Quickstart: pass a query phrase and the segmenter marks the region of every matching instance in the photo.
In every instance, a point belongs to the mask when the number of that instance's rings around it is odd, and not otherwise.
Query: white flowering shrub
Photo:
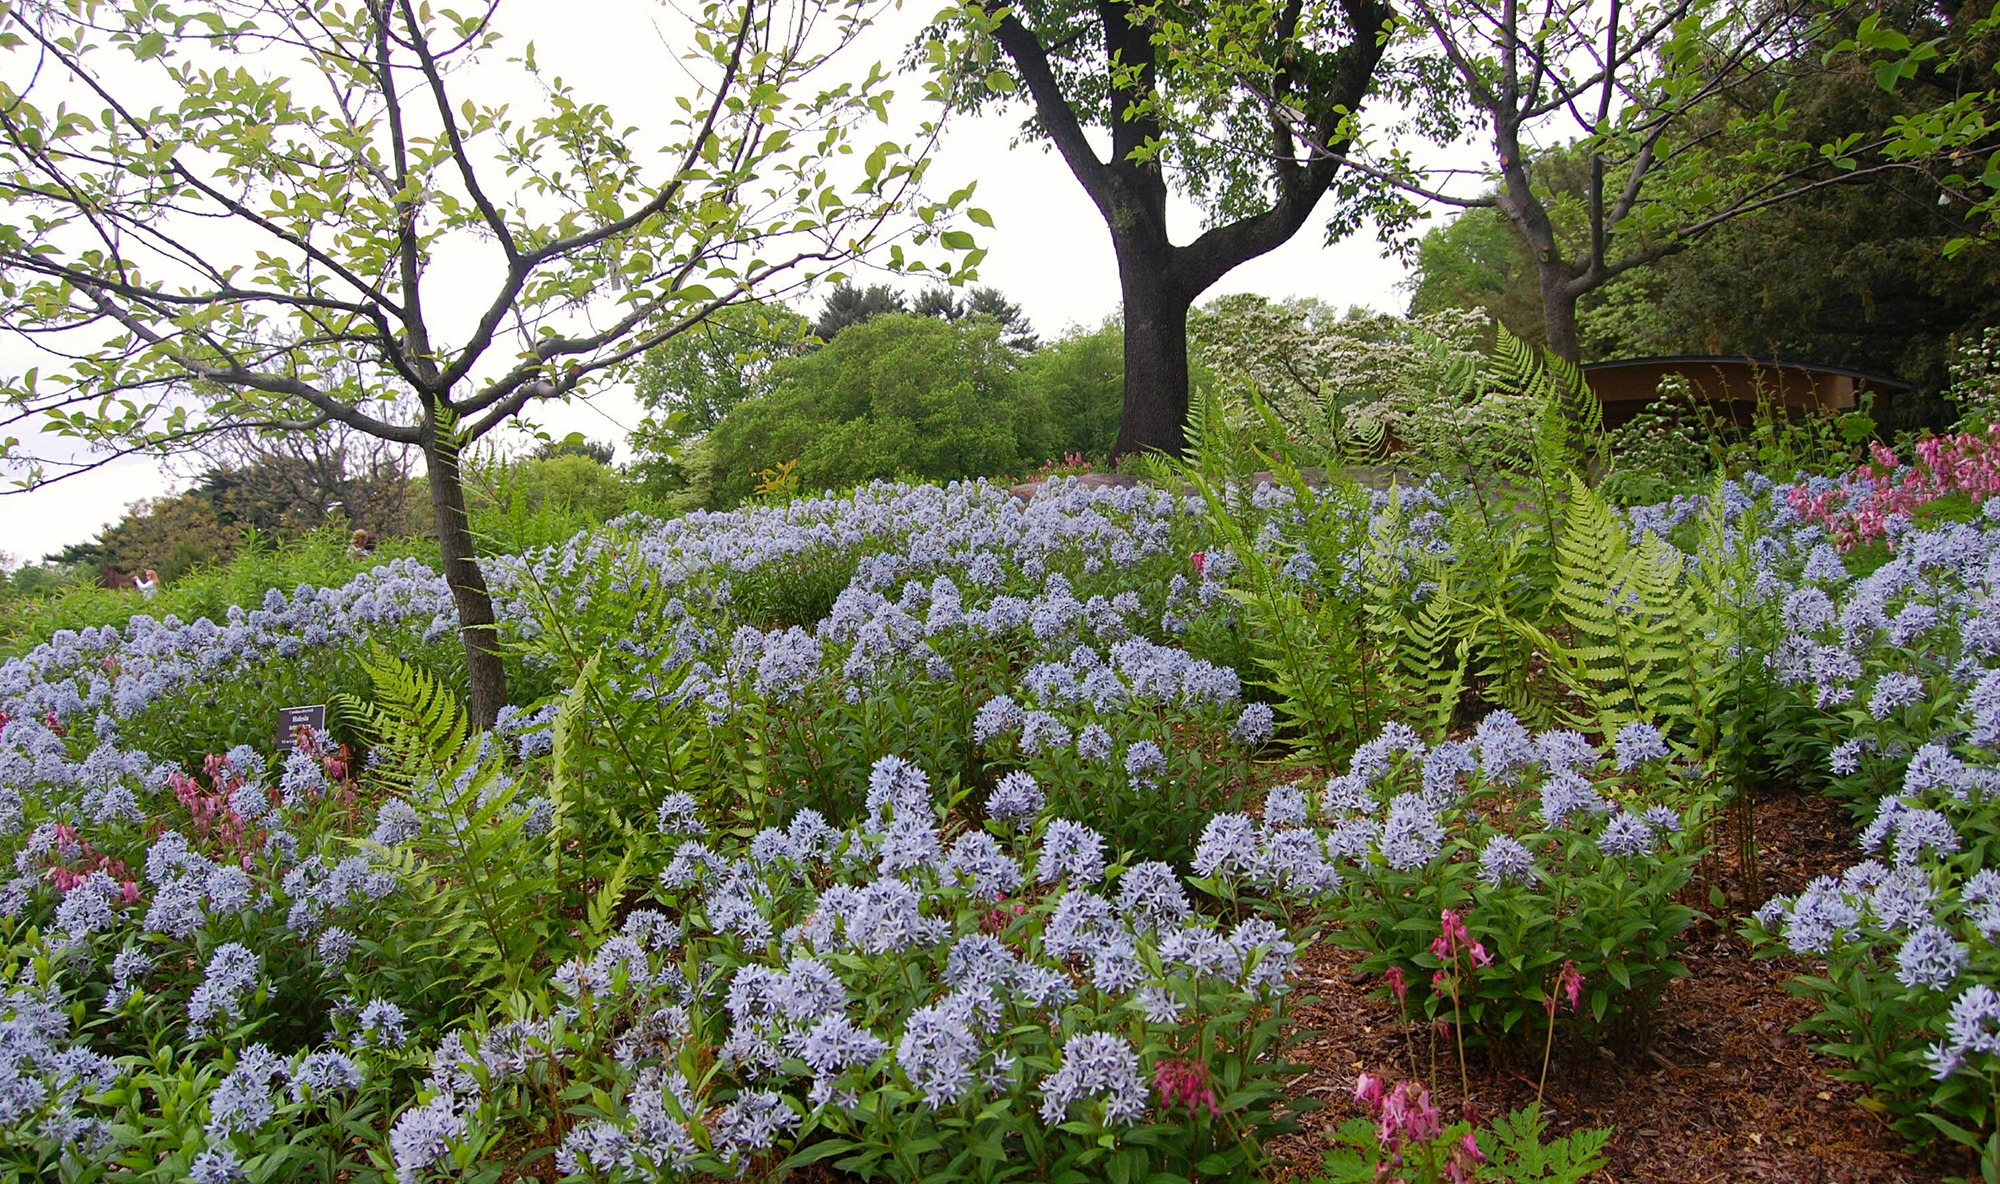
[[[1293,909],[1315,904],[1337,917],[1325,940],[1367,953],[1358,969],[1384,976],[1384,988],[1411,1015],[1448,1019],[1499,1037],[1539,1025],[1565,971],[1582,974],[1581,1015],[1590,1027],[1646,1009],[1666,982],[1687,972],[1675,955],[1696,915],[1679,898],[1708,843],[1701,833],[1709,803],[1651,725],[1629,725],[1608,755],[1573,731],[1528,732],[1510,713],[1494,712],[1465,740],[1426,745],[1412,728],[1394,724],[1355,751],[1349,769],[1315,790],[1285,785],[1266,796],[1260,818],[1222,814],[1210,820],[1194,859],[1195,871],[1225,895],[1267,898]]]

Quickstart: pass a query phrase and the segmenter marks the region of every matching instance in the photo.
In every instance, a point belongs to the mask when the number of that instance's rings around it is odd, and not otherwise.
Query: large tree
[[[1285,243],[1306,224],[1340,168],[1338,156],[1311,147],[1346,144],[1362,101],[1369,94],[1395,18],[1384,0],[1200,0],[1171,6],[1139,0],[1024,0],[1010,6],[967,4],[939,29],[959,100],[977,106],[1022,95],[1032,111],[1026,132],[1053,145],[1096,207],[1112,238],[1123,301],[1125,384],[1116,453],[1182,449],[1188,402],[1187,315],[1195,300],[1232,269]],[[1226,41],[1264,67],[1262,92],[1251,92],[1204,69],[1200,52],[1178,53],[1170,42],[1175,31],[1191,29]],[[1168,226],[1169,193],[1176,183],[1205,207],[1211,222],[1192,242],[1176,244]],[[1274,97],[1283,111],[1260,109],[1258,93]]]
[[[964,250],[970,237],[939,226],[942,205],[915,205],[931,124],[913,149],[853,142],[864,126],[887,117],[880,70],[839,78],[834,63],[868,21],[867,0],[717,0],[675,20],[684,55],[661,71],[686,79],[639,130],[537,66],[532,44],[501,49],[494,4],[462,14],[409,0],[211,0],[168,8],[145,0],[75,0],[68,4],[0,5],[0,324],[57,359],[0,387],[1,426],[75,438],[93,451],[66,459],[10,436],[1,452],[22,487],[77,474],[130,450],[172,451],[226,430],[307,431],[330,422],[420,451],[427,464],[434,522],[467,653],[473,719],[489,725],[507,694],[492,604],[470,535],[458,458],[468,445],[539,403],[591,393],[652,348],[735,301],[791,290],[882,242],[906,223]]]

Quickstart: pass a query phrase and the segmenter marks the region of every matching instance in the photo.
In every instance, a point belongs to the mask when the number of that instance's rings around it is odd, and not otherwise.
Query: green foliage
[[[470,735],[467,718],[450,691],[433,677],[391,653],[378,652],[362,664],[373,685],[373,698],[367,702],[348,695],[336,700],[346,716],[369,740],[374,756],[369,774],[378,784],[400,793],[414,792],[427,773],[436,770],[455,776]]]
[[[550,913],[554,884],[548,852],[552,815],[547,802],[531,801],[526,786],[509,776],[485,746],[473,742],[464,709],[440,681],[391,653],[379,652],[363,664],[374,685],[371,700],[343,695],[335,702],[370,741],[374,755],[366,779],[371,790],[406,801],[420,822],[415,838],[380,855],[409,889],[409,907],[423,928],[422,951],[460,969],[445,981],[468,993],[484,988],[498,1000],[521,988],[541,959],[559,951],[556,918]]]
[[[793,627],[810,628],[829,614],[838,596],[852,582],[860,557],[856,550],[825,544],[773,559],[735,577],[730,583],[732,609],[742,619],[766,630]]]
[[[922,197],[934,124],[923,122],[908,147],[870,132],[890,101],[882,69],[830,76],[873,15],[863,0],[799,0],[795,5],[715,4],[691,13],[657,126],[636,139],[627,118],[541,69],[532,50],[502,49],[508,12],[470,18],[421,4],[354,6],[323,0],[278,11],[211,2],[173,13],[145,0],[7,15],[0,93],[19,133],[0,154],[0,181],[19,194],[0,226],[0,267],[29,278],[0,292],[0,323],[26,341],[61,340],[61,365],[25,369],[0,386],[8,419],[42,429],[0,445],[0,457],[23,486],[95,468],[84,453],[173,453],[227,431],[307,432],[334,421],[386,443],[423,449],[445,555],[473,549],[455,487],[461,450],[535,406],[615,387],[642,355],[730,303],[773,293],[887,245],[890,268],[960,278],[979,258],[973,234],[952,224],[972,190]],[[486,647],[466,645],[473,716],[487,724],[505,700],[504,674]],[[488,615],[491,597],[454,564],[446,571],[469,618]],[[103,116],[74,118],[79,100]]]
[[[1706,486],[1716,463],[1712,434],[1719,427],[1694,395],[1692,387],[1684,375],[1667,375],[1660,383],[1657,397],[1641,408],[1632,418],[1607,434],[1606,444],[1612,467],[1597,488],[1608,500],[1620,505],[1651,505]]]
[[[981,317],[954,322],[909,315],[886,315],[853,326],[820,351],[779,364],[771,391],[732,410],[712,433],[714,486],[718,500],[729,505],[750,494],[757,471],[794,459],[806,489],[839,488],[904,473],[935,480],[1019,472],[1052,454],[1053,439],[1045,407],[1022,382],[1014,354],[1001,343],[998,323]]]
[[[1699,608],[1684,578],[1685,557],[1649,531],[1634,545],[1605,502],[1573,475],[1571,496],[1557,545],[1555,603],[1571,640],[1555,646],[1533,625],[1520,625],[1559,661],[1558,671],[1586,706],[1578,721],[1609,737],[1629,722],[1672,719],[1684,728],[1693,727],[1700,715],[1697,689],[1710,646],[1701,634]]]
[[[878,284],[862,288],[847,280],[841,280],[828,292],[820,316],[812,324],[813,335],[828,344],[845,329],[879,316],[910,311],[906,300],[890,286]]]
[[[1463,797],[1435,812],[1444,832],[1435,854],[1411,863],[1384,841],[1356,859],[1361,866],[1323,904],[1337,903],[1338,924],[1328,930],[1327,941],[1364,953],[1358,971],[1401,977],[1409,994],[1398,1001],[1409,1018],[1450,1021],[1497,1040],[1538,1034],[1564,963],[1573,963],[1583,980],[1580,1028],[1595,1034],[1621,1018],[1642,1026],[1661,988],[1688,972],[1676,955],[1697,915],[1679,897],[1707,849],[1711,799],[1683,774],[1658,762],[1620,774],[1608,762],[1579,770],[1610,800],[1580,805],[1555,823],[1539,815],[1540,770],[1518,779],[1474,776]],[[1663,806],[1679,829],[1651,828],[1640,851],[1613,852],[1599,845],[1609,818]],[[1399,753],[1387,757],[1390,767],[1361,790],[1380,812],[1395,796],[1421,787],[1420,763]],[[1533,854],[1533,868],[1524,876],[1483,876],[1482,857],[1498,839],[1513,839]],[[1440,918],[1447,910],[1460,917],[1491,962],[1439,953]],[[1342,820],[1349,808],[1332,804],[1336,788],[1308,797],[1327,807],[1312,814]],[[1440,972],[1455,985],[1458,997],[1433,981]]]
[[[1367,633],[1368,613],[1364,603],[1309,584],[1293,575],[1302,565],[1318,571],[1367,539],[1368,517],[1356,511],[1366,502],[1364,493],[1338,467],[1327,473],[1332,485],[1321,491],[1279,454],[1261,453],[1230,426],[1215,396],[1206,394],[1194,423],[1189,460],[1173,470],[1203,501],[1208,526],[1217,541],[1201,571],[1204,582],[1236,578],[1228,593],[1243,606],[1262,686],[1271,693],[1293,742],[1328,765],[1341,745],[1373,730],[1388,705]],[[1244,498],[1235,482],[1260,460],[1269,460],[1297,518],[1290,555],[1267,555],[1255,543],[1269,514]]]
[[[1880,815],[1893,821],[1892,810],[1939,810],[1957,831],[1963,845],[1949,850],[1919,850],[1912,859],[1897,858],[1897,875],[1910,877],[1927,899],[1924,929],[1955,957],[1942,981],[1906,953],[1915,942],[1914,927],[1888,921],[1869,903],[1870,885],[1854,874],[1826,881],[1796,900],[1796,914],[1761,914],[1745,928],[1762,953],[1775,956],[1803,944],[1816,955],[1810,967],[1788,985],[1818,1010],[1794,1029],[1814,1039],[1816,1051],[1846,1062],[1836,1076],[1868,1086],[1871,1106],[1888,1115],[1896,1131],[1915,1144],[1942,1137],[1994,1159],[2000,1107],[1994,1088],[2000,1057],[1980,1046],[1978,1034],[1990,1030],[1996,1010],[1958,985],[1992,983],[2000,971],[2000,958],[1983,934],[1990,917],[1971,878],[2000,859],[2000,800],[1974,794],[1961,801],[1945,786],[1921,791],[1904,791]],[[1954,1002],[1971,1018],[1954,1020]],[[1942,1076],[1941,1063],[1958,1069]]]
[[[1262,415],[1251,408],[1254,397],[1275,415],[1294,448],[1340,449],[1354,459],[1379,459],[1391,439],[1418,453],[1417,472],[1433,459],[1424,446],[1447,436],[1462,448],[1464,432],[1488,430],[1481,416],[1454,415],[1454,403],[1478,394],[1479,340],[1488,330],[1484,313],[1453,311],[1408,318],[1374,314],[1353,307],[1344,314],[1317,299],[1296,299],[1278,302],[1243,294],[1217,297],[1191,314],[1189,326],[1191,360],[1209,375],[1236,421],[1255,430]]]
[[[1533,345],[1543,344],[1546,332],[1533,258],[1497,209],[1479,208],[1464,211],[1426,232],[1417,244],[1409,310],[1415,316],[1449,309],[1484,310],[1503,328]]]
[[[1042,346],[1022,361],[1020,380],[1030,399],[1046,409],[1051,432],[1046,445],[1050,456],[1076,454],[1089,458],[1108,456],[1116,441],[1123,394],[1123,330],[1115,323],[1108,323],[1093,331],[1076,330]]]
[[[1992,326],[1954,342],[1949,367],[1950,385],[1948,396],[1959,413],[1962,423],[1976,426],[2000,420],[2000,326]]]
[[[519,554],[536,547],[557,544],[628,511],[634,499],[635,487],[625,475],[590,456],[571,454],[521,459],[490,458],[467,467],[468,500],[473,533],[483,552],[500,555]]]
[[[1609,1128],[1580,1129],[1553,1140],[1543,1141],[1548,1124],[1536,1105],[1494,1118],[1489,1129],[1463,1121],[1446,1126],[1433,1138],[1421,1144],[1384,1145],[1378,1122],[1360,1117],[1340,1124],[1335,1133],[1339,1145],[1327,1153],[1323,1174],[1314,1178],[1314,1184],[1375,1184],[1392,1171],[1410,1184],[1481,1183],[1492,1184],[1578,1184],[1604,1168],[1603,1150],[1614,1132]],[[1469,1135],[1481,1153],[1477,1161],[1461,1152]],[[1453,1175],[1447,1167],[1455,1162],[1462,1175]]]
[[[1564,486],[1573,474],[1593,475],[1605,464],[1602,408],[1578,367],[1545,349],[1535,348],[1504,330],[1498,334],[1487,377],[1491,388],[1513,396],[1534,410],[1526,464],[1545,491]]]
[[[778,305],[747,302],[722,309],[688,331],[646,352],[633,376],[634,394],[648,415],[631,439],[641,458],[664,456],[677,444],[713,429],[731,409],[764,389],[774,360],[804,351],[809,325],[803,317]]]

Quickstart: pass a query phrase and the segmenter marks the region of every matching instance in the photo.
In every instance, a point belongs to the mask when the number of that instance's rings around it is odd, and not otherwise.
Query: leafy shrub
[[[750,494],[756,472],[795,459],[800,480],[806,489],[839,488],[902,474],[937,480],[1020,471],[1059,451],[1048,430],[1046,407],[1020,381],[1016,355],[1000,341],[1001,326],[986,317],[955,321],[892,313],[853,326],[821,350],[777,364],[772,389],[732,408],[711,434],[716,497],[730,505]]]
[[[1091,458],[1107,457],[1115,445],[1122,405],[1124,368],[1122,324],[1114,320],[1093,331],[1076,330],[1044,345],[1021,361],[1020,381],[1033,398],[1045,409],[1050,421],[1049,456],[1076,454]]]
[[[1677,899],[1705,849],[1704,804],[1653,728],[1635,724],[1620,735],[1615,757],[1607,756],[1575,732],[1530,733],[1504,711],[1486,717],[1471,740],[1425,745],[1412,729],[1396,724],[1356,751],[1349,770],[1315,793],[1287,786],[1265,798],[1261,823],[1243,815],[1220,815],[1208,823],[1195,857],[1195,870],[1224,892],[1339,907],[1327,941],[1367,953],[1358,969],[1385,975],[1400,1004],[1429,1019],[1446,1017],[1498,1036],[1519,1035],[1543,1010],[1565,961],[1583,976],[1591,1026],[1646,1009],[1666,982],[1687,972],[1674,955],[1696,914]],[[1447,912],[1463,919],[1473,953],[1461,964],[1455,946],[1439,946],[1438,918]],[[1323,832],[1307,825],[1314,817],[1332,824]]]
[[[827,617],[840,594],[852,581],[861,557],[853,551],[833,546],[819,546],[770,562],[730,578],[730,602],[739,618],[766,629],[810,626]]]
[[[559,452],[553,455],[494,462],[476,467],[469,482],[468,496],[476,526],[483,515],[530,515],[545,508],[565,508],[583,513],[592,524],[607,521],[624,513],[632,498],[632,486],[618,471],[588,454]]]
[[[1882,799],[1858,842],[1868,858],[1836,876],[1821,876],[1796,895],[1775,898],[1759,911],[1750,930],[1766,953],[1790,953],[1824,962],[1824,972],[1801,975],[1793,988],[1821,1009],[1798,1028],[1818,1039],[1817,1050],[1851,1064],[1840,1076],[1868,1085],[1905,1137],[1923,1143],[1939,1135],[1984,1152],[1989,1163],[2000,1164],[1994,1084],[2000,1065],[2000,1001],[1991,985],[2000,975],[1994,940],[2000,933],[2000,801],[1990,747],[2000,736],[1989,713],[1973,726],[1978,748],[1967,762],[1942,743],[1925,744],[1911,760],[1899,794]],[[2000,674],[1987,675],[1973,697],[1980,704],[2000,703]]]

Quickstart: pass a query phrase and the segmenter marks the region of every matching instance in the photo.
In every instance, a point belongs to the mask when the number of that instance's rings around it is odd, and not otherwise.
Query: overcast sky
[[[1119,297],[1111,243],[1099,216],[1059,158],[1037,145],[1011,146],[1020,116],[1013,113],[954,118],[932,168],[930,184],[939,195],[976,181],[975,203],[993,215],[994,227],[976,231],[989,252],[978,277],[1022,305],[1040,332],[1049,337],[1070,326],[1095,326],[1117,310]],[[511,9],[510,29],[532,36],[543,67],[574,81],[583,95],[608,103],[621,119],[658,103],[671,83],[662,77],[663,35],[646,0],[569,0],[561,4],[519,4]],[[1255,291],[1275,297],[1314,296],[1335,304],[1400,312],[1407,303],[1404,268],[1366,235],[1329,247],[1323,244],[1323,222],[1314,222],[1285,247],[1235,270],[1207,294]],[[34,491],[0,496],[0,552],[30,560],[99,533],[135,500],[171,491],[177,483],[153,460],[130,457],[83,476]],[[616,442],[624,458],[624,435],[640,416],[630,394],[614,388],[576,405],[541,408],[534,419],[557,436],[573,431]],[[895,17],[865,60],[896,58],[898,43],[924,14],[912,9]],[[1177,242],[1190,240],[1199,229],[1198,212],[1183,202],[1175,209]],[[17,349],[0,352],[7,364],[22,365]]]

